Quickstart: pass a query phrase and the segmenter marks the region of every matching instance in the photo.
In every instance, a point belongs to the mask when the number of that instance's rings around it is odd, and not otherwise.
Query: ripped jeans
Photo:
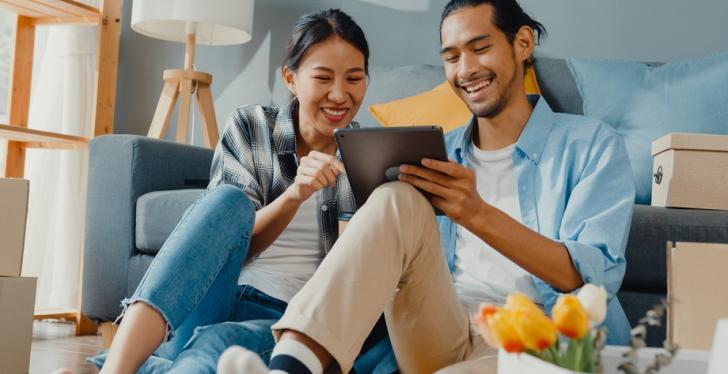
[[[152,262],[133,295],[121,302],[125,308],[135,302],[142,301],[159,311],[167,323],[167,335],[164,341],[140,369],[139,373],[176,372],[214,372],[219,355],[230,345],[237,344],[259,353],[266,360],[275,343],[270,328],[285,310],[286,303],[271,297],[249,286],[238,286],[237,281],[248,252],[248,247],[255,216],[254,206],[240,189],[229,185],[221,185],[208,191],[189,208]],[[100,368],[107,356],[103,353],[88,360]]]

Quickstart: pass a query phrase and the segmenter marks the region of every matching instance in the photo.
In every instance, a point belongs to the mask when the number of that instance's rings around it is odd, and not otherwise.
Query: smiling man
[[[545,29],[526,14],[515,0],[451,0],[445,7],[440,25],[441,53],[448,82],[473,112],[472,121],[447,135],[446,141],[450,162],[423,160],[421,165],[402,165],[400,181],[379,187],[355,216],[310,281],[291,301],[284,316],[273,328],[279,342],[273,353],[271,368],[291,373],[317,373],[334,363],[347,373],[378,316],[384,311],[399,370],[405,373],[429,373],[465,361],[451,369],[462,370],[489,364],[487,360],[476,360],[489,352],[481,338],[475,335],[470,316],[481,302],[503,304],[508,293],[523,292],[549,312],[559,294],[574,291],[587,282],[605,286],[609,295],[608,313],[609,343],[626,344],[630,328],[616,296],[625,271],[624,252],[632,214],[634,190],[627,154],[621,138],[604,123],[580,116],[554,113],[543,98],[527,97],[524,88],[525,69],[531,64],[534,45]],[[447,215],[436,219],[432,205]],[[413,187],[428,192],[428,199]]]

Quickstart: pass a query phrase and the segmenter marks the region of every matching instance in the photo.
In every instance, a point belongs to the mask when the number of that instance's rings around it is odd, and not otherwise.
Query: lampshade
[[[196,33],[196,43],[207,45],[223,45],[240,44],[248,42],[252,36],[254,0],[134,0],[132,8],[132,29],[144,35],[159,39],[184,43],[191,29]]]

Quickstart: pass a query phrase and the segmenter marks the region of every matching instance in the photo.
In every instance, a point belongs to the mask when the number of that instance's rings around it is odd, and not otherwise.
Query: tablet
[[[447,161],[447,157],[442,128],[437,126],[407,126],[402,127],[348,128],[335,130],[335,140],[339,149],[354,196],[358,207],[363,206],[370,194],[379,186],[390,181],[398,180],[399,166],[403,164],[420,165],[421,159],[426,158]]]

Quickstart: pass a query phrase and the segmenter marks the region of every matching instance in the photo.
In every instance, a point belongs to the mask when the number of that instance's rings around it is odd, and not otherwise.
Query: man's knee
[[[432,206],[422,193],[410,184],[403,182],[396,181],[383,184],[376,189],[375,190],[370,197],[370,201],[379,201],[387,203],[392,203],[393,201],[397,207],[407,207],[415,210],[428,209],[432,210]]]

